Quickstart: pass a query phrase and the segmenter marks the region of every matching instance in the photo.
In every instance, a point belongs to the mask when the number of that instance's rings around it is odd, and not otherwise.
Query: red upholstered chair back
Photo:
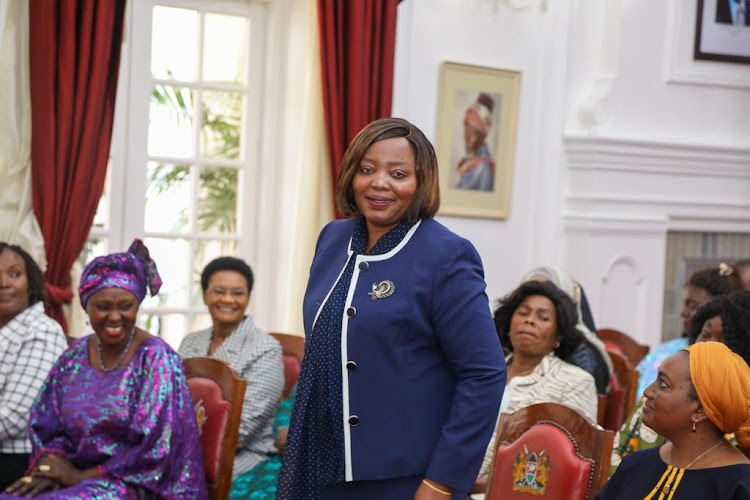
[[[282,347],[285,379],[285,387],[282,395],[282,399],[286,398],[299,377],[302,359],[304,355],[304,337],[296,335],[272,332],[271,335],[278,340]]]
[[[596,425],[572,409],[559,404],[545,403],[529,406],[510,415],[503,415],[498,425],[498,440],[485,496],[486,500],[545,499],[576,500],[593,498],[606,480],[614,436],[614,432],[598,429]]]
[[[229,498],[231,483],[233,463],[235,455],[246,382],[241,378],[224,362],[216,359],[204,357],[184,359],[188,387],[199,415],[204,414],[201,433],[202,456],[209,493],[212,500],[223,500]]]
[[[620,385],[616,376],[613,373],[610,377],[610,390],[606,397],[606,406],[603,420],[600,425],[609,430],[618,431],[624,421],[630,414],[625,412],[625,407],[626,391]]]
[[[614,352],[608,351],[611,360],[613,365],[613,373],[617,379],[618,384],[624,393],[623,418],[627,418],[632,412],[636,402],[636,395],[638,384],[639,372],[630,365],[624,356]]]
[[[647,345],[640,344],[627,334],[615,329],[599,329],[597,332],[600,339],[604,342],[608,349],[622,354],[628,362],[632,369],[650,352],[650,347]],[[618,349],[610,349],[609,345],[615,345]]]

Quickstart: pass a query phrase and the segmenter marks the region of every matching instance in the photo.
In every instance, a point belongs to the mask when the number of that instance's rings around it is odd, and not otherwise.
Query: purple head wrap
[[[82,306],[85,308],[90,297],[96,292],[105,288],[122,288],[134,294],[140,303],[145,297],[147,285],[151,296],[155,295],[161,286],[162,282],[155,264],[150,257],[148,249],[139,238],[134,240],[128,251],[123,253],[116,253],[98,257],[93,260],[87,265],[82,274],[78,290]]]

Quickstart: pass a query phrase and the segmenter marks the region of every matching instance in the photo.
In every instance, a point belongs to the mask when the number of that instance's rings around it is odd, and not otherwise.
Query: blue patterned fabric
[[[312,334],[307,340],[301,371],[297,396],[292,415],[293,424],[290,429],[284,456],[284,465],[278,485],[278,493],[281,498],[302,498],[311,500],[322,497],[320,486],[340,483],[345,480],[342,396],[341,347],[342,326],[346,297],[349,290],[357,255],[366,253],[368,234],[365,218],[360,216],[355,226],[351,242],[351,253],[345,268],[324,305],[314,326]],[[370,251],[370,255],[384,254],[395,248],[407,234],[412,225],[403,221],[379,239]]]

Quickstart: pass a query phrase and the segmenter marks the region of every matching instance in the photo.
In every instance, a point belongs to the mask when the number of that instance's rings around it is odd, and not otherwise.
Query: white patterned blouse
[[[531,405],[539,403],[556,403],[569,406],[596,424],[597,418],[598,397],[594,379],[591,374],[580,368],[564,361],[553,353],[549,353],[529,375],[516,377],[510,380],[505,389],[500,407],[498,419],[502,418],[502,414],[509,414]],[[492,460],[493,451],[495,446],[496,435],[494,431],[491,440],[486,452],[480,471],[480,477],[488,475]],[[513,355],[506,360],[510,363]]]

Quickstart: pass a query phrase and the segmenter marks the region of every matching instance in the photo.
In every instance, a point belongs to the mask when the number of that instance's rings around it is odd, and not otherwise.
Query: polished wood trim
[[[244,395],[246,388],[246,381],[240,377],[230,366],[221,360],[206,357],[184,358],[186,378],[199,377],[207,378],[215,381],[221,389],[223,399],[231,403],[230,413],[222,443],[222,453],[220,459],[218,479],[215,484],[207,483],[210,500],[228,500],[231,487],[233,465],[238,437]]]

